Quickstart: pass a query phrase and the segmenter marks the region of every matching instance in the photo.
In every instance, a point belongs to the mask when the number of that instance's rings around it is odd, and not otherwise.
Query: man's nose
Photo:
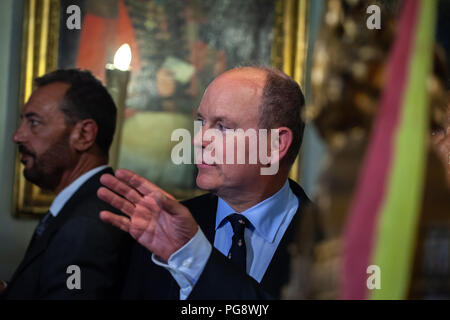
[[[21,143],[25,141],[25,135],[24,131],[22,127],[22,125],[20,125],[14,133],[13,136],[13,142],[17,144],[17,143]]]
[[[202,129],[195,134],[193,138],[193,145],[196,147],[201,147],[203,148],[207,146],[209,142],[208,142],[203,139],[204,130]]]

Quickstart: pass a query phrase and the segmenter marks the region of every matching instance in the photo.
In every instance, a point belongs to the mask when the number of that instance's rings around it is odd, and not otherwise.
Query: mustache
[[[34,152],[33,152],[28,149],[23,145],[19,145],[18,148],[19,152],[23,154],[29,155],[35,157],[35,156]]]

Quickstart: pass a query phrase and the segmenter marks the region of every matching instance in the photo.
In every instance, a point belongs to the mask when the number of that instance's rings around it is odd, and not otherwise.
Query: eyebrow
[[[26,113],[21,115],[21,119],[25,118],[28,119],[34,117],[41,119],[42,119],[42,117],[36,113],[34,112],[28,112]]]

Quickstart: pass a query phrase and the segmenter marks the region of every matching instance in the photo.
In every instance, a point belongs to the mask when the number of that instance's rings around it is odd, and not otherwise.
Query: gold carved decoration
[[[33,88],[33,79],[57,68],[59,30],[60,12],[59,14],[60,5],[58,0],[27,0],[25,6],[22,45],[22,63],[21,78],[20,101],[20,107],[21,109],[31,95]],[[52,200],[54,195],[44,191],[27,181],[23,176],[23,165],[20,163],[18,154],[16,156],[14,194],[14,212],[16,216],[30,216],[45,213]]]

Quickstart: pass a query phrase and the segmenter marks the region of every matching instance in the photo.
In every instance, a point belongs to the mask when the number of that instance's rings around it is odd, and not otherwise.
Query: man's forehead
[[[65,83],[59,82],[52,83],[42,86],[35,89],[27,102],[24,107],[23,113],[27,112],[36,111],[44,111],[50,109],[54,109],[54,107],[59,106],[63,100],[66,92],[70,85]]]
[[[226,84],[233,83],[243,85],[250,88],[251,87],[255,89],[263,89],[266,79],[266,71],[255,68],[247,67],[243,68],[233,69],[226,72],[222,74],[213,81],[212,85],[217,84],[222,84],[224,81]]]
[[[266,73],[262,70],[251,68],[241,68],[239,69],[233,69],[224,73],[215,79],[208,87],[205,92],[198,110],[199,115],[203,117],[218,119],[227,119],[235,123],[245,123],[259,119],[259,109],[266,78]]]
[[[209,85],[205,92],[205,98],[212,100],[229,100],[238,99],[244,103],[249,103],[253,102],[258,103],[262,95],[265,82],[265,73],[260,73],[237,71],[232,70],[225,73],[220,76]]]
[[[199,109],[199,113],[219,118],[234,119],[236,120],[242,117],[244,114],[249,115],[254,114],[258,111],[258,107],[260,103],[260,95],[257,89],[253,87],[240,86],[236,84],[226,87],[210,88],[209,92],[206,92]]]

